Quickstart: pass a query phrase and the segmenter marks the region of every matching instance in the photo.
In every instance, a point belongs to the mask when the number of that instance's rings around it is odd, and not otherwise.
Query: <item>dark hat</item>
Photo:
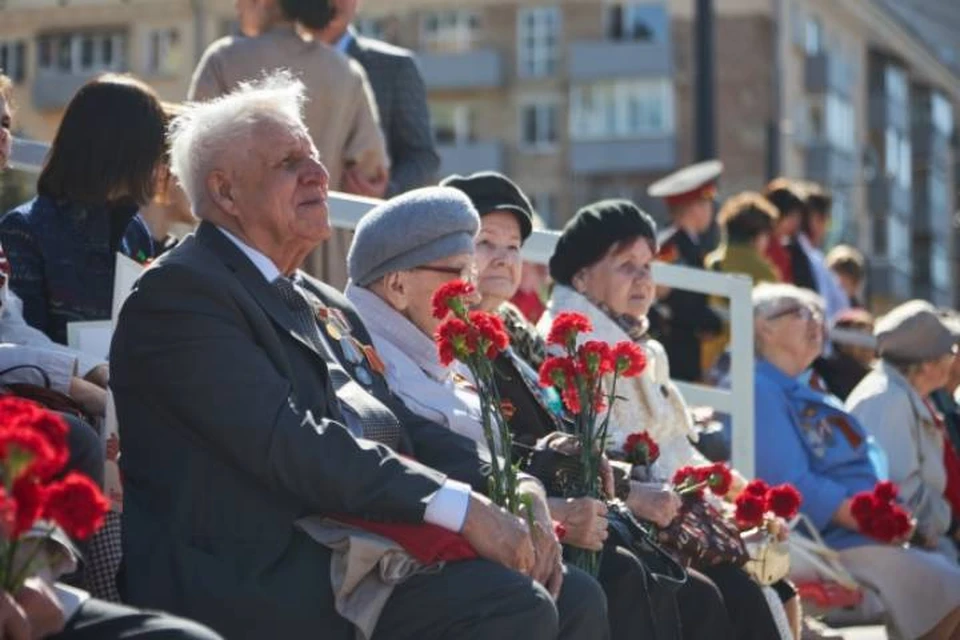
[[[717,160],[710,160],[685,167],[660,179],[649,187],[648,194],[653,197],[663,198],[668,206],[672,207],[704,199],[712,199],[716,194],[716,182],[723,170],[723,164]]]
[[[653,251],[657,252],[657,228],[653,219],[629,200],[612,199],[597,202],[581,208],[565,226],[559,238],[549,264],[550,275],[557,283],[569,285],[574,275],[581,269],[597,262],[618,242],[643,237],[650,241]]]
[[[482,171],[466,176],[455,174],[442,180],[439,185],[455,188],[467,195],[481,217],[496,211],[509,211],[515,215],[520,227],[522,241],[526,240],[532,232],[533,208],[529,200],[517,185],[503,174],[492,171]]]

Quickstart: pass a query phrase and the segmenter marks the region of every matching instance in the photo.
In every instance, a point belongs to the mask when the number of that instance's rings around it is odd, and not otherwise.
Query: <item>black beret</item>
[[[503,174],[492,171],[482,171],[466,176],[455,174],[442,180],[439,185],[455,188],[467,195],[481,217],[496,211],[508,211],[514,214],[520,226],[521,240],[525,241],[532,232],[533,208],[529,200],[515,183]]]
[[[655,254],[657,250],[657,231],[656,224],[652,217],[628,200],[612,199],[597,202],[581,208],[571,220],[565,225],[549,263],[550,276],[558,283],[568,285],[578,271],[599,261],[616,243],[641,237],[649,240]]]

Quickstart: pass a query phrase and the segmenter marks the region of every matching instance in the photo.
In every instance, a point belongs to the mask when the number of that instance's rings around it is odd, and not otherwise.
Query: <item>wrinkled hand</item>
[[[541,496],[528,494],[531,498],[533,526],[531,533],[536,558],[536,562],[530,577],[542,584],[554,598],[558,597],[563,579],[562,548],[554,530],[553,521],[548,506]]]
[[[550,500],[550,508],[553,518],[562,523],[566,530],[564,542],[575,547],[596,551],[601,550],[608,536],[607,507],[600,501],[590,498],[561,499],[557,498]]]
[[[44,638],[59,632],[63,629],[65,622],[64,612],[55,594],[48,584],[41,579],[33,577],[26,580],[23,587],[16,593],[16,599],[28,619],[31,637],[37,639]]]
[[[767,524],[767,529],[769,533],[775,537],[777,541],[784,542],[790,537],[790,529],[788,523],[783,518],[777,517],[768,519]]]
[[[381,198],[385,195],[388,185],[388,172],[384,169],[380,169],[376,175],[372,178],[367,177],[356,167],[345,170],[343,187],[348,193],[375,198]]]
[[[462,530],[462,534],[480,556],[526,575],[530,574],[535,564],[535,553],[527,523],[494,504],[484,496],[475,493],[471,495],[466,518]]]
[[[630,481],[630,493],[626,502],[632,513],[639,518],[650,521],[660,527],[667,527],[677,516],[682,503],[681,497],[666,485],[646,484]]]
[[[26,614],[21,607],[10,594],[5,592],[0,595],[0,637],[4,640],[32,640],[32,635],[29,622]]]

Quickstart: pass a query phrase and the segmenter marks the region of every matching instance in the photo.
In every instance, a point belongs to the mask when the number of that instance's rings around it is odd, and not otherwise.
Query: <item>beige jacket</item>
[[[304,41],[290,24],[275,27],[258,38],[228,37],[220,39],[208,47],[194,73],[187,99],[201,101],[227,94],[241,82],[256,79],[266,72],[282,68],[288,69],[301,78],[307,89],[308,100],[305,106],[305,121],[330,177],[330,189],[341,190],[345,168],[355,166],[371,178],[388,168],[389,162],[373,94],[365,73],[359,64],[319,41]],[[344,231],[336,231],[332,238],[310,256],[302,268],[339,290],[346,284],[346,257],[351,235]]]

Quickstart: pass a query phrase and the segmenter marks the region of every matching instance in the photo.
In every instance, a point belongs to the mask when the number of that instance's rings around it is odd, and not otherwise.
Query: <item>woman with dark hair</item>
[[[85,84],[69,103],[38,181],[36,198],[7,213],[0,222],[0,238],[12,266],[11,288],[23,301],[25,320],[57,342],[66,343],[68,322],[107,319],[111,313],[116,252],[121,250],[131,256],[148,249],[123,240],[138,210],[154,197],[158,167],[165,152],[165,132],[166,116],[152,88],[130,76],[106,75]]]
[[[689,408],[671,379],[670,365],[663,345],[649,337],[647,315],[654,300],[655,285],[650,268],[657,252],[657,227],[651,217],[628,200],[604,200],[583,208],[566,224],[549,263],[550,273],[556,283],[547,311],[538,325],[543,335],[560,312],[579,312],[590,319],[594,331],[581,337],[613,343],[629,339],[644,348],[648,365],[639,377],[622,381],[617,386],[618,401],[611,406],[610,448],[620,451],[629,433],[644,430],[659,444],[660,456],[649,469],[655,478],[670,479],[682,466],[709,464],[689,440],[695,437]],[[695,563],[694,567],[711,579],[722,593],[738,639],[767,639],[799,634],[799,610],[795,591],[783,581],[775,586],[776,594],[754,582],[745,572],[730,562],[710,565]],[[736,471],[727,499],[733,499],[746,484]],[[790,605],[792,619],[788,629],[780,599]]]

